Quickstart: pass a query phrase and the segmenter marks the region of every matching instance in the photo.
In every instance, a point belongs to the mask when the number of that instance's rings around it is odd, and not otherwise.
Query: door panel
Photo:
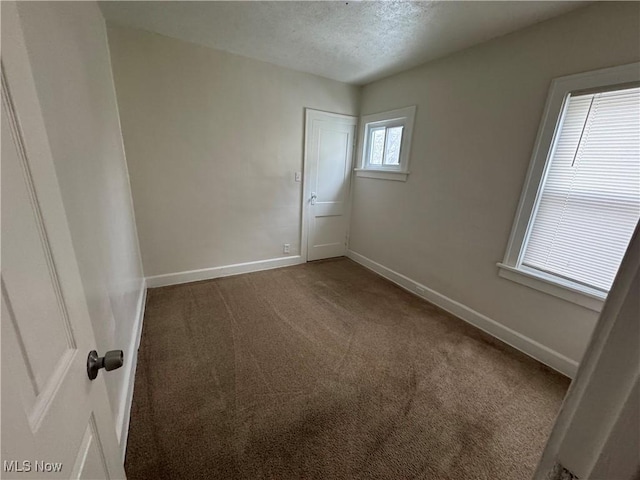
[[[352,117],[307,110],[306,178],[308,198],[306,199],[308,212],[307,260],[314,260],[344,255],[346,251],[346,241],[348,226],[348,210],[350,175],[354,145],[356,118]]]
[[[315,221],[315,245],[325,246],[336,242],[336,238],[339,241],[344,238],[344,223],[342,218],[338,216],[316,216]]]
[[[320,121],[315,125],[318,130],[318,147],[319,151],[317,167],[316,191],[318,195],[318,203],[333,203],[342,206],[345,201],[346,186],[344,181],[348,163],[350,163],[350,152],[352,136],[351,132],[343,130],[342,125],[337,126],[329,121]]]
[[[23,169],[9,125],[8,111],[2,104],[2,174],[3,178],[2,189],[2,250],[8,254],[2,256],[2,276],[5,300],[16,341],[25,365],[26,382],[32,387],[25,393],[25,400],[29,406],[28,415],[31,424],[34,428],[49,401],[51,392],[57,389],[76,350],[76,343],[67,317],[63,299],[58,295],[61,291],[45,238],[44,228],[39,217],[40,210],[27,172]]]
[[[110,478],[106,460],[103,454],[100,439],[98,433],[94,415],[92,413],[87,426],[78,453],[75,464],[72,470],[71,479],[95,479]]]
[[[95,341],[51,156],[15,4],[2,2],[2,55],[1,174],[2,270],[1,274],[2,410],[2,478],[70,478],[73,472],[95,478],[124,478],[124,470],[119,457],[113,417],[108,402],[103,373],[93,382],[88,379],[86,365],[87,353],[95,348]]]

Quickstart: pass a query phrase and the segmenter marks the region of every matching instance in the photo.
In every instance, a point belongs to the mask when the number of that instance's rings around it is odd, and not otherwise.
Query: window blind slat
[[[567,278],[604,291],[609,290],[640,215],[640,87],[622,90],[573,96],[568,99],[562,124],[554,140],[554,146],[534,217],[530,225],[522,258],[523,265]]]

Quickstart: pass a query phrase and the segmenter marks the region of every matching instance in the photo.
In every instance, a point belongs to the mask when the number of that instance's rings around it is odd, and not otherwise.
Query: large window
[[[640,108],[639,65],[634,65],[569,77],[554,82],[541,129],[529,176],[505,261],[501,265],[501,275],[598,310],[609,291],[640,215]],[[561,101],[554,106],[558,96]]]
[[[361,160],[359,166],[356,170],[356,175],[373,178],[397,180],[406,180],[408,173],[409,152],[416,106],[404,108],[378,114],[363,116],[361,120],[361,129],[359,141],[360,148],[359,155]]]

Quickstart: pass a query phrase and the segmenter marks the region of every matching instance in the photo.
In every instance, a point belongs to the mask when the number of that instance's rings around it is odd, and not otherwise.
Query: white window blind
[[[640,215],[640,87],[628,89],[570,96],[565,105],[563,116],[553,142],[550,159],[525,241],[525,249],[520,261],[522,265],[565,278],[605,292],[609,291]]]

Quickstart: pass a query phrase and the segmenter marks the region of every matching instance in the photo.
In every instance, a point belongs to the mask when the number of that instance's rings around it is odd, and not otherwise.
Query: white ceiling
[[[588,3],[571,1],[506,2],[458,1],[345,1],[338,1],[245,2],[151,1],[109,1],[100,3],[105,18],[113,23],[134,27],[294,69],[350,83],[363,84],[561,14]]]

